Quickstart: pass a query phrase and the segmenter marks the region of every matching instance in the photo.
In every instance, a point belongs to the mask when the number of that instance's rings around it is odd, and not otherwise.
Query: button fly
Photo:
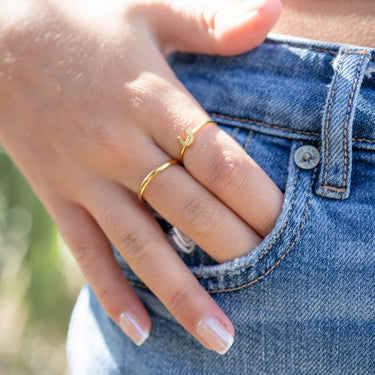
[[[302,169],[306,170],[310,170],[314,168],[319,164],[320,158],[320,154],[318,150],[318,149],[313,146],[309,145],[304,145],[306,146],[302,146],[297,149],[294,155],[294,160],[297,166]]]

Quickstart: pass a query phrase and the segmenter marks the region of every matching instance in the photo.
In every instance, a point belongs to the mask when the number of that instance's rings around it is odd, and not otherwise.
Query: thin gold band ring
[[[138,197],[142,202],[146,202],[143,197],[144,192],[146,188],[153,178],[160,173],[169,167],[175,164],[177,164],[180,162],[177,160],[171,160],[162,164],[151,171],[144,179],[140,185],[138,192]]]
[[[191,130],[187,129],[184,129],[183,132],[188,135],[184,141],[179,135],[177,138],[182,147],[180,151],[179,158],[179,162],[182,166],[183,164],[183,159],[184,153],[187,147],[191,146],[193,143],[195,138],[194,135],[201,129],[205,126],[212,123],[212,124],[216,124],[216,122],[212,120],[209,120],[197,126]]]

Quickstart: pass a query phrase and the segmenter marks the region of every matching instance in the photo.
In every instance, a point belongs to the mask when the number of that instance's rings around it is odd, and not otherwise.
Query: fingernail
[[[121,328],[125,333],[128,336],[134,341],[136,345],[140,346],[145,342],[149,335],[149,331],[143,328],[139,320],[134,314],[130,313],[121,313],[119,320],[119,324]]]
[[[197,334],[208,344],[217,352],[222,355],[226,353],[231,347],[233,343],[233,337],[219,321],[215,318],[211,317],[208,317],[203,319],[198,323],[197,328]]]
[[[230,7],[225,7],[221,8],[219,12],[216,13],[215,20],[215,26],[220,29],[220,27],[225,29],[229,29],[238,27],[238,25],[248,22],[254,16],[253,12],[260,10],[269,0],[244,0]]]

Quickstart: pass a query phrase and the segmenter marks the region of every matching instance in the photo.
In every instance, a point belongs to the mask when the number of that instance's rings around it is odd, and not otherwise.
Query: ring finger
[[[144,192],[144,197],[164,218],[191,238],[211,256],[219,262],[224,262],[247,253],[261,241],[261,237],[214,195],[198,182],[181,166],[174,165],[154,177]]]

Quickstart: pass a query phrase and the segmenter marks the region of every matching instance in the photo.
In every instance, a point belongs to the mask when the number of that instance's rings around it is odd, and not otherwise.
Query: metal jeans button
[[[309,145],[304,145],[306,146],[302,146],[297,149],[294,155],[294,160],[297,166],[302,169],[306,170],[310,170],[315,168],[319,163],[320,159],[320,154],[318,150],[318,149],[313,146]]]

